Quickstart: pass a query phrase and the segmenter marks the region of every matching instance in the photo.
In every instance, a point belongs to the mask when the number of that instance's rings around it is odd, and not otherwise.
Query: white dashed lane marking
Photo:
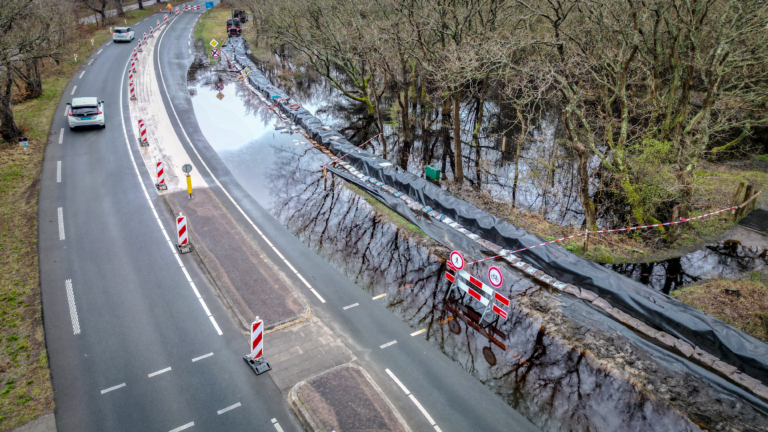
[[[65,281],[65,286],[67,294],[68,302],[74,335],[77,335],[81,333],[77,311],[74,296],[72,284],[71,279]]]
[[[192,359],[192,362],[196,362],[212,356],[215,354],[211,352],[211,353],[206,354],[202,356],[198,357]]]
[[[380,349],[383,349],[393,345],[397,343],[396,339],[395,341],[394,339],[393,341],[386,343],[380,346]]]
[[[103,390],[101,390],[101,394],[104,394],[121,388],[127,386],[125,385],[127,384],[123,383]]]
[[[78,86],[74,86],[73,91],[72,89],[71,95],[74,95],[75,91],[77,87]]]
[[[359,303],[356,303],[343,307],[344,310],[348,310],[349,309],[355,307],[359,305]]]
[[[57,161],[57,172],[56,176],[57,180],[57,183],[61,183],[61,161]]]
[[[63,140],[64,128],[61,128],[58,143],[61,144],[63,143]],[[68,114],[68,110],[66,110],[65,113],[66,116]]]
[[[220,415],[226,412],[239,407],[241,406],[241,403],[239,402],[230,406],[217,411],[218,415]]]
[[[274,426],[277,431],[278,432],[283,432],[283,430],[275,418],[271,419],[271,420]]]
[[[167,367],[167,368],[161,370],[148,374],[149,379],[150,378],[161,374],[172,370],[171,367]]]
[[[83,75],[84,75],[85,71],[82,71],[79,77],[79,79],[82,79]]]
[[[97,53],[97,55],[101,53],[103,50],[104,49],[100,49]]]
[[[187,429],[194,426],[196,424],[193,422],[191,422],[184,425],[171,430],[170,432],[179,432],[183,430]]]
[[[59,207],[57,212],[58,214],[58,221],[59,235],[61,241],[65,240],[65,234],[63,216],[63,208]]]

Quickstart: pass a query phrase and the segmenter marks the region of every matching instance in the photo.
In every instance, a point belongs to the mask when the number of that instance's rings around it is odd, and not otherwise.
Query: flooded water
[[[473,135],[478,113],[478,102],[470,101],[461,105],[463,155],[465,179],[469,185],[490,195],[493,199],[541,214],[551,221],[580,228],[584,218],[578,193],[578,176],[573,157],[557,135],[562,133],[557,115],[546,113],[532,125],[522,143],[517,167],[518,171],[517,185],[515,189],[515,161],[518,142],[521,131],[514,109],[499,104],[490,99],[483,106],[483,117],[478,135]],[[315,72],[294,66],[290,60],[273,58],[271,62],[262,63],[261,70],[273,83],[284,90],[324,122],[345,134],[350,141],[360,144],[378,132],[374,119],[369,117],[363,105],[349,99]],[[417,99],[411,105],[413,128],[413,141],[407,164],[408,171],[423,178],[426,165],[433,165],[453,179],[453,128],[441,129],[441,107],[434,107],[430,102]],[[388,151],[386,156],[381,142],[375,141],[366,149],[399,165],[403,146],[400,140],[396,102],[385,98],[382,102],[384,133]],[[616,222],[612,215],[599,215],[599,226],[614,226]],[[600,180],[594,179],[591,194],[596,192]],[[599,161],[595,158],[591,163],[590,170],[596,169]]]
[[[616,264],[607,266],[616,271],[666,294],[694,282],[715,277],[734,278],[747,276],[752,272],[768,272],[768,250],[744,247],[737,241],[724,241],[686,255],[682,257],[657,262],[630,264]]]
[[[274,128],[276,117],[252,101],[243,87],[226,80],[220,101],[213,86],[221,77],[215,73],[199,71],[189,85],[194,109],[205,137],[243,187],[267,210],[306,244],[372,295],[386,292],[390,309],[414,328],[427,328],[427,339],[439,346],[443,352],[505,399],[508,403],[544,430],[638,430],[691,431],[700,429],[684,417],[655,399],[638,392],[633,383],[606,370],[582,352],[565,347],[543,329],[542,322],[512,307],[508,320],[500,324],[500,330],[510,336],[502,341],[507,349],[501,349],[446,309],[444,301],[449,285],[443,275],[446,269],[443,258],[403,235],[398,227],[378,217],[365,199],[345,188],[343,181],[331,175],[326,186],[321,175],[321,165],[329,160],[298,134],[286,134]],[[503,293],[513,298],[535,294],[540,287],[504,268],[506,284]],[[322,111],[325,105],[305,103],[311,110]],[[487,268],[477,266],[475,274],[485,274]]]

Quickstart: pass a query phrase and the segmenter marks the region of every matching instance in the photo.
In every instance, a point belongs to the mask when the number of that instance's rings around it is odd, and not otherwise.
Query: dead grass
[[[218,47],[221,47],[228,39],[226,28],[226,20],[231,17],[231,11],[227,8],[222,7],[222,4],[219,4],[211,11],[206,12],[197,22],[194,33],[195,39],[201,41],[203,48],[209,60],[209,64],[216,61],[211,55],[210,51],[212,47],[210,43],[213,38],[219,43]]]
[[[707,280],[673,292],[672,296],[747,333],[756,338],[768,343],[768,286],[762,281],[754,277],[750,279],[732,280],[719,278]]]
[[[74,56],[66,57],[58,65],[47,60],[43,69],[43,96],[14,105],[13,110],[17,122],[29,139],[28,157],[16,143],[0,143],[0,269],[0,342],[2,346],[0,353],[0,430],[10,430],[43,414],[53,412],[54,404],[41,316],[37,246],[37,212],[38,188],[44,153],[52,120],[65,87],[84,60],[112,35],[106,30],[97,30],[92,26],[80,26],[79,35],[64,51],[78,54],[78,62],[74,63]],[[126,18],[132,23],[153,13],[154,7],[141,11],[131,11]]]

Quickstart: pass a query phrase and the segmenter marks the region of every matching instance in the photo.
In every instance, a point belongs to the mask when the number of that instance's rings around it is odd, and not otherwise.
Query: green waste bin
[[[429,179],[438,182],[440,181],[441,173],[440,169],[430,165],[428,165],[425,169],[425,176]]]

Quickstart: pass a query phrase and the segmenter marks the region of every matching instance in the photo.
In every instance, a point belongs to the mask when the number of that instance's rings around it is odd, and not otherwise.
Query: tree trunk
[[[454,116],[453,120],[454,132],[454,158],[455,168],[454,166],[455,182],[460,183],[464,181],[463,167],[463,158],[461,144],[460,112],[459,91],[453,94],[453,112]]]
[[[376,91],[375,85],[371,89],[373,94],[375,113],[376,113],[377,125],[381,134],[379,137],[379,139],[382,145],[382,157],[386,159],[388,154],[387,142],[384,133],[384,127],[381,115],[380,104],[380,100]],[[386,90],[387,84],[386,77],[384,83],[384,87]],[[371,80],[375,83],[375,78]]]
[[[482,124],[484,112],[484,104],[486,99],[488,88],[488,74],[485,75],[483,82],[483,86],[480,98],[478,104],[478,112],[477,116],[476,123],[473,133],[473,139],[477,140]]]
[[[138,0],[138,6],[139,10],[143,10],[144,9],[142,0]]]
[[[454,166],[453,157],[450,146],[450,131],[451,121],[450,117],[451,111],[451,99],[447,96],[443,101],[441,116],[441,131],[443,144],[442,159],[442,173],[444,177],[447,175],[447,160],[450,156],[452,168]]]
[[[125,12],[123,8],[123,0],[115,0],[116,10],[117,8],[117,13],[119,17],[125,17]]]
[[[409,96],[409,89],[410,89],[407,72],[407,64],[403,61],[401,64],[403,84],[403,91],[398,100],[398,103],[400,107],[402,128],[403,144],[400,151],[399,165],[403,170],[407,170],[412,145],[409,109],[410,105]]]
[[[26,63],[26,72],[23,78],[25,83],[25,88],[28,94],[27,97],[32,98],[37,98],[43,93],[40,71],[40,60],[36,58]]]
[[[521,133],[517,145],[515,160],[515,169],[513,185],[512,198],[512,207],[514,208],[516,205],[516,193],[518,181],[519,167],[519,159],[523,142],[527,133],[527,126],[524,118],[522,114],[519,105],[516,108],[517,115],[521,125]],[[502,156],[503,159],[503,153]]]
[[[583,208],[585,217],[586,229],[591,230],[596,230],[596,212],[594,204],[589,194],[589,181],[590,179],[588,171],[589,152],[583,144],[579,142],[574,142],[573,145],[577,158],[577,169],[579,177],[579,190],[581,203]]]
[[[13,80],[8,70],[6,71],[5,81],[0,89],[0,136],[5,140],[11,142],[18,138],[20,132],[15,122],[11,105]]]

